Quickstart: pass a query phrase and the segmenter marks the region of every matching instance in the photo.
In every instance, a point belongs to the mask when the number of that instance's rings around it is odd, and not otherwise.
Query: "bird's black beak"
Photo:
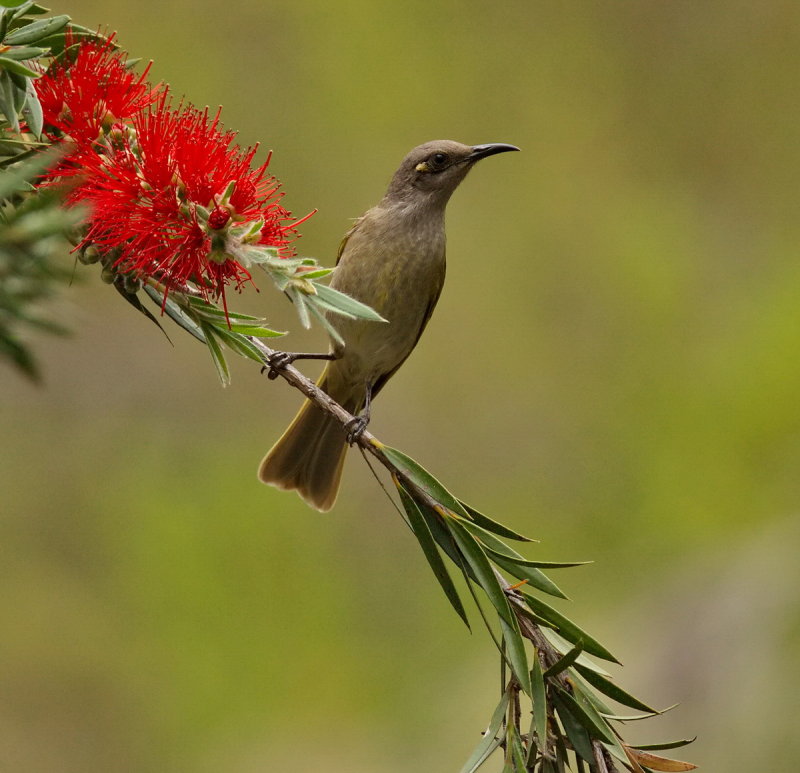
[[[501,143],[491,143],[473,146],[470,154],[466,159],[471,163],[486,157],[500,153],[511,151],[520,151],[518,147],[509,144]]]

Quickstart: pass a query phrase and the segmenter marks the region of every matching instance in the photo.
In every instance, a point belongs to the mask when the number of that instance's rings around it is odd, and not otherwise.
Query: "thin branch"
[[[273,368],[275,372],[292,386],[297,389],[322,410],[334,418],[344,426],[356,418],[335,401],[313,381],[290,364]],[[510,584],[498,570],[494,569],[495,574],[511,603],[511,607],[517,617],[522,634],[531,641],[544,657],[548,668],[562,657],[542,634],[538,626],[522,613],[520,608],[525,606],[522,595],[512,588]],[[437,511],[443,506],[405,476],[387,457],[382,451],[383,445],[375,436],[366,430],[358,436],[355,442],[363,452],[368,452],[393,474],[403,480],[404,485],[413,490],[415,498]],[[252,344],[263,354],[265,364],[269,366],[271,357],[277,352],[266,345],[260,338],[248,337]],[[571,691],[571,687],[562,673],[556,677],[562,687]]]

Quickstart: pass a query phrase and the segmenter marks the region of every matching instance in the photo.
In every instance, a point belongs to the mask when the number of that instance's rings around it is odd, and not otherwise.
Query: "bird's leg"
[[[274,351],[269,357],[267,364],[261,368],[261,372],[269,371],[266,374],[271,381],[277,378],[280,370],[300,359],[329,360],[336,360],[338,356],[333,353],[302,353],[279,351]]]
[[[358,440],[365,430],[370,420],[372,384],[367,382],[365,390],[365,400],[364,407],[360,413],[344,425],[345,429],[347,433],[346,440],[349,445],[353,445]]]

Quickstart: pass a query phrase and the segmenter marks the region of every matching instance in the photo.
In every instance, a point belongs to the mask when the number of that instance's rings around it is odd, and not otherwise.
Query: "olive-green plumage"
[[[343,240],[331,286],[373,307],[388,323],[331,317],[345,344],[332,346],[333,359],[322,374],[318,385],[354,416],[362,410],[368,391],[373,398],[409,355],[422,334],[439,297],[445,277],[445,209],[450,196],[478,159],[518,148],[503,144],[469,146],[451,141],[431,141],[409,152],[394,176],[382,201],[358,219]],[[279,488],[296,490],[309,504],[325,512],[335,503],[347,448],[345,431],[339,423],[307,401],[287,430],[262,461],[258,478]]]

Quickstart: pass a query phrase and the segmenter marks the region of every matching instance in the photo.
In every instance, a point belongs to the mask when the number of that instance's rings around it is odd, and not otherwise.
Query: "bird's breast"
[[[340,365],[369,380],[392,371],[409,355],[441,290],[445,269],[445,238],[443,217],[421,222],[395,214],[379,213],[372,217],[368,213],[349,236],[332,281],[331,286],[369,305],[386,319],[387,323],[352,320],[333,315],[329,318],[345,340]]]

